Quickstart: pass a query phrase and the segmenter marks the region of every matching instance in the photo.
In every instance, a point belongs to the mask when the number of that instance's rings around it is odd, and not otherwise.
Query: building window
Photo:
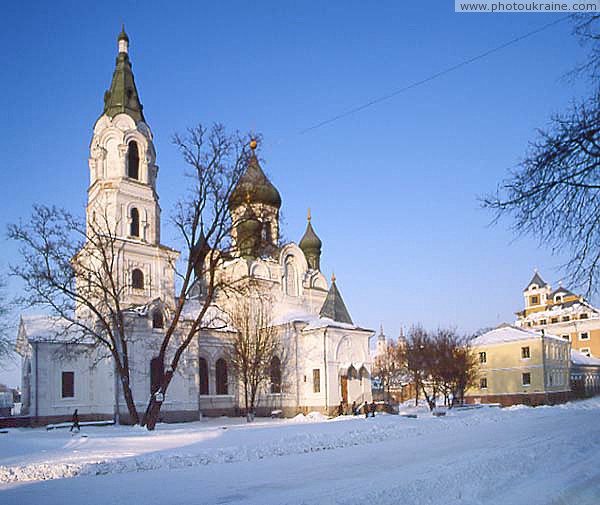
[[[531,375],[528,371],[527,373],[522,373],[522,385],[525,386],[529,386],[531,383]]]
[[[164,320],[163,315],[161,310],[157,309],[153,311],[152,319],[153,323],[153,328],[155,329],[159,329],[164,328]]]
[[[568,316],[563,316],[562,320],[563,322],[567,322],[570,321],[570,317]]]
[[[563,337],[562,338],[565,340],[570,341],[570,335],[566,334],[561,336]]]
[[[586,319],[588,318],[588,314],[586,313],[581,313],[580,315],[580,319]]]
[[[521,347],[521,355],[522,359],[529,359],[530,357],[530,350],[529,346],[525,346],[527,347]]]
[[[480,379],[480,389],[487,389],[488,385],[487,382],[487,378],[485,377],[481,378]]]
[[[531,296],[531,305],[537,305],[539,303],[539,299],[538,296]]]
[[[208,367],[206,359],[200,356],[199,361],[199,395],[209,395],[209,386]]]
[[[227,366],[225,361],[222,357],[216,361],[216,395],[228,395],[228,385]]]
[[[532,326],[532,322],[530,320],[528,323],[527,321],[527,326],[530,327]]]
[[[288,256],[285,261],[285,278],[286,294],[290,296],[298,296],[297,281],[297,277],[296,270],[292,256]]]
[[[581,332],[579,338],[581,340],[589,340],[589,336],[588,332]]]
[[[62,392],[62,398],[74,398],[74,372],[62,372],[61,386]]]
[[[589,348],[580,348],[579,351],[580,352],[585,355],[589,357],[591,356],[591,353]]]
[[[140,237],[140,228],[139,211],[135,207],[131,209],[130,216],[130,236],[136,237]]]
[[[486,352],[479,352],[479,361],[482,365],[483,364],[487,362],[487,357]]]
[[[553,317],[552,319],[551,317],[551,322],[552,324],[557,323],[558,323],[558,317]]]
[[[139,155],[138,146],[135,141],[131,141],[128,145],[127,158],[127,177],[138,180],[139,178]]]
[[[320,385],[320,369],[313,369],[313,393],[320,393],[321,388]]]
[[[557,295],[556,297],[555,295],[555,303],[558,303],[562,302],[562,296]]]
[[[543,319],[540,321],[540,325],[545,325],[547,324],[547,320],[546,319]]]
[[[272,240],[271,239],[272,234],[271,233],[271,222],[269,221],[264,221],[262,224],[261,234],[261,238],[264,244],[270,244]]]
[[[141,270],[139,269],[134,269],[132,272],[132,287],[135,289],[143,289],[144,287],[144,276]]]
[[[277,356],[273,356],[271,360],[270,366],[271,394],[277,394],[281,393],[281,364],[280,360]]]

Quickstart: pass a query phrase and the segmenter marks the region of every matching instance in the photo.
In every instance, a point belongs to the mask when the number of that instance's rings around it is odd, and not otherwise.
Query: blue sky
[[[145,115],[154,133],[160,171],[158,187],[163,211],[163,242],[174,244],[177,237],[167,221],[175,202],[185,186],[182,163],[169,138],[189,125],[219,121],[233,129],[261,131],[263,166],[283,197],[284,234],[297,243],[305,230],[307,207],[311,206],[314,227],[324,244],[321,268],[329,278],[333,269],[353,319],[374,329],[382,322],[387,334],[397,336],[401,324],[452,325],[466,332],[512,320],[522,304],[522,291],[536,266],[553,285],[560,277],[561,260],[530,238],[515,239],[506,222],[490,227],[491,214],[480,208],[477,197],[494,189],[523,156],[536,128],[546,126],[551,114],[562,110],[588,90],[563,78],[584,55],[567,21],[470,65],[356,114],[302,135],[300,130],[437,72],[559,18],[553,14],[455,14],[453,1],[438,2],[187,2],[45,2],[3,5],[0,37],[2,76],[0,136],[4,182],[0,186],[0,228],[29,215],[33,203],[58,204],[83,215],[88,179],[87,159],[93,124],[102,111],[103,93],[109,86],[116,55],[116,37],[124,20],[130,39],[130,55]],[[16,248],[2,237],[1,270],[17,259]]]

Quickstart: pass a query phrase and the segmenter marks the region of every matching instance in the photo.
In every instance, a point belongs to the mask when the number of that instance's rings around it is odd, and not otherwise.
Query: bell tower
[[[145,119],[135,82],[129,55],[129,38],[123,27],[117,41],[118,53],[110,87],[105,93],[103,113],[95,123],[91,142],[89,163],[90,179],[86,217],[88,231],[104,230],[119,240],[118,256],[120,280],[123,284],[126,299],[132,303],[142,303],[160,297],[166,302],[172,299],[174,291],[174,261],[179,253],[160,244],[160,209],[156,187],[158,170],[152,132]]]

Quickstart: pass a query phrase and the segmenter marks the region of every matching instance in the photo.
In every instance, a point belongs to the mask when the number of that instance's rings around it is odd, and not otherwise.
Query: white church
[[[156,187],[158,169],[152,133],[145,119],[135,84],[128,52],[129,40],[123,29],[118,38],[118,55],[110,88],[106,93],[103,113],[94,125],[89,158],[90,181],[86,218],[89,223],[100,211],[115,223],[122,247],[119,264],[131,326],[129,349],[131,360],[131,385],[138,412],[143,413],[151,393],[150,363],[164,334],[165,319],[175,297],[174,264],[180,253],[161,243],[159,202]],[[368,343],[374,332],[353,323],[333,276],[330,285],[320,270],[321,241],[312,227],[309,214],[306,232],[298,244],[292,242],[272,248],[267,256],[235,258],[222,266],[233,279],[255,279],[270,286],[274,326],[281,338],[286,356],[286,380],[265,389],[256,403],[258,415],[278,410],[288,415],[316,410],[325,413],[332,413],[340,403],[371,401],[371,360]],[[127,423],[127,410],[110,357],[100,360],[97,352],[84,352],[91,344],[84,341],[72,343],[61,329],[67,323],[49,315],[29,316],[22,315],[17,338],[17,350],[22,358],[23,413],[39,424],[68,419],[76,408],[82,419],[113,419]],[[203,416],[238,415],[243,405],[240,385],[227,361],[232,327],[203,331],[188,349],[167,392],[161,411],[161,420],[169,422],[195,420]],[[246,203],[266,217],[260,233],[268,232],[272,244],[279,244],[279,212],[282,202],[278,191],[267,178],[254,153],[233,195],[253,195]],[[233,215],[243,211],[240,198],[230,198],[229,210]],[[198,300],[189,300],[185,316],[193,320]]]

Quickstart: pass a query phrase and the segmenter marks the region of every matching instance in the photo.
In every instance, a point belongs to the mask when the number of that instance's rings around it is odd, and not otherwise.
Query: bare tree
[[[127,286],[123,279],[132,279],[121,268],[124,241],[117,235],[118,223],[111,224],[107,215],[99,213],[85,224],[66,211],[55,207],[35,206],[31,220],[8,226],[8,236],[19,243],[22,260],[20,264],[11,266],[11,272],[24,282],[25,294],[18,300],[22,306],[47,308],[65,323],[60,325],[60,341],[68,344],[87,343],[113,357],[130,417],[134,423],[140,422],[130,383],[131,305],[125,303]],[[229,134],[218,124],[209,129],[200,125],[187,131],[186,135],[174,137],[174,144],[179,148],[187,165],[190,184],[186,195],[177,205],[173,221],[182,238],[183,246],[182,270],[176,273],[178,280],[178,291],[167,321],[165,333],[152,364],[152,376],[155,387],[142,421],[149,430],[154,428],[166,393],[184,353],[200,330],[212,324],[206,316],[217,291],[226,286],[228,280],[218,274],[220,264],[240,251],[234,250],[229,235],[233,225],[228,206],[229,199],[250,158],[248,139],[237,133]],[[193,317],[183,317],[184,310],[194,289],[200,292],[200,304]]]
[[[24,295],[17,298],[19,306],[48,309],[61,322],[55,325],[56,340],[65,343],[91,345],[107,352],[113,358],[129,414],[134,423],[140,422],[130,385],[130,369],[127,306],[123,305],[123,294],[126,288],[122,281],[118,262],[123,245],[116,232],[116,224],[111,225],[106,214],[98,215],[87,225],[66,211],[58,208],[37,205],[28,222],[8,225],[8,236],[19,243],[22,262],[10,267],[11,273],[23,281]]]
[[[405,364],[408,377],[415,387],[415,405],[418,405],[419,393],[423,386],[427,378],[427,350],[429,347],[429,336],[423,327],[417,325],[410,328],[407,335],[406,343],[402,348],[402,360]]]
[[[439,329],[434,332],[429,332],[421,327],[417,326],[410,329],[403,353],[408,373],[415,386],[416,390],[422,393],[430,409],[434,410],[438,396],[443,395],[445,400],[445,404],[451,407],[456,403],[462,403],[466,389],[474,384],[476,373],[476,359],[469,346],[467,339],[460,336],[453,329]],[[418,392],[415,400],[418,401]]]
[[[2,277],[0,277],[0,319],[4,322],[0,330],[0,367],[8,361],[12,360],[14,356],[14,342],[8,333],[10,326],[8,323],[11,311],[11,307],[7,300],[6,289],[6,280]]]
[[[600,15],[576,17],[575,33],[591,48],[587,62],[577,68],[575,73],[582,73],[592,79],[593,91],[590,97],[573,106],[563,114],[553,116],[549,128],[538,131],[538,138],[530,144],[528,152],[520,164],[499,187],[496,192],[483,198],[483,206],[495,211],[495,221],[506,215],[512,216],[512,228],[518,234],[532,234],[555,252],[569,252],[569,258],[563,268],[574,284],[585,287],[588,294],[597,291],[597,278],[600,273],[600,95],[597,84],[600,66],[600,31],[598,25]]]
[[[400,345],[393,342],[389,342],[386,347],[383,353],[375,357],[373,364],[373,370],[372,375],[380,380],[384,392],[389,400],[391,387],[399,385],[406,372],[402,357],[402,350]]]
[[[206,316],[219,291],[226,291],[229,280],[218,273],[223,262],[240,253],[240,248],[248,247],[243,240],[234,245],[231,240],[231,230],[240,223],[233,221],[228,204],[237,183],[250,160],[249,137],[242,137],[238,133],[228,134],[222,125],[215,125],[209,130],[201,126],[189,129],[185,136],[175,135],[174,141],[189,168],[190,188],[186,197],[178,203],[173,222],[183,239],[185,256],[184,267],[178,275],[180,284],[173,314],[155,360],[160,371],[157,389],[150,399],[142,423],[150,430],[154,429],[162,403],[182,357],[199,332],[212,326],[212,321],[208,321]],[[192,319],[181,323],[184,308],[194,289],[201,289],[199,309]]]
[[[261,391],[267,391],[270,386],[270,393],[281,393],[283,385],[283,376],[286,361],[277,328],[272,325],[272,301],[269,296],[252,287],[248,287],[236,293],[228,311],[231,324],[237,331],[231,343],[229,354],[229,359],[235,375],[243,390],[245,411],[248,421],[253,420],[258,397]]]
[[[457,404],[464,404],[464,392],[475,383],[477,364],[475,356],[470,347],[467,339],[458,335],[454,329],[439,329],[433,336],[434,352],[437,356],[436,362],[437,368],[431,372],[437,376],[439,387],[444,396],[445,405],[451,407]]]

